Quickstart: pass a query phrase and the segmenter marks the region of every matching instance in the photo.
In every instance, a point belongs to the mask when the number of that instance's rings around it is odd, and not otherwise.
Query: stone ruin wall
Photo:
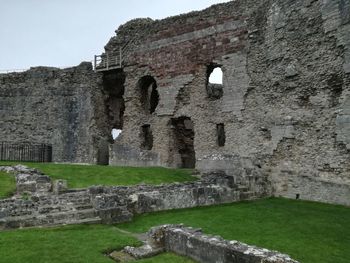
[[[277,195],[336,203],[349,204],[350,196],[350,132],[349,114],[350,88],[350,1],[306,1],[276,0],[272,1],[234,1],[201,11],[157,21],[146,19],[132,21],[120,27],[116,35],[106,46],[106,51],[117,50],[128,40],[132,39],[125,61],[125,110],[123,132],[112,147],[110,163],[116,165],[149,165],[180,166],[171,119],[183,116],[191,118],[194,128],[194,146],[196,161],[196,168],[202,171],[223,170],[241,180],[252,175],[269,176],[274,183],[274,190]],[[160,101],[156,111],[152,114],[145,112],[141,105],[139,80],[145,76],[152,76],[157,82]],[[206,89],[208,68],[211,64],[220,65],[224,73],[222,98],[215,100],[209,98]],[[148,124],[153,132],[153,146],[152,151],[142,149],[141,126]],[[217,145],[216,124],[225,124],[226,142],[224,148]]]
[[[121,27],[107,45],[106,50],[119,52],[119,48],[132,39],[123,55],[124,69],[95,74],[87,64],[70,69],[35,68],[23,73],[0,75],[0,136],[3,141],[26,141],[53,144],[54,162],[107,163],[111,128],[123,129],[122,134],[109,149],[110,165],[158,165],[172,167],[182,167],[174,120],[178,120],[185,116],[191,119],[182,130],[194,130],[193,149],[195,153],[196,168],[203,172],[222,170],[235,177],[236,183],[245,184],[257,176],[270,178],[276,195],[329,202],[349,205],[350,199],[350,20],[350,0],[283,0],[245,1],[241,0],[214,6],[204,10],[161,20],[139,19],[131,21]],[[146,111],[141,101],[140,80],[145,76],[152,76],[156,82],[159,95],[159,105],[152,114]],[[208,66],[220,65],[224,73],[222,98],[209,98],[207,91]],[[224,146],[217,146],[217,124],[225,124],[226,142]],[[152,137],[152,145],[144,148],[141,132],[146,124]]]
[[[207,175],[194,182],[167,184],[158,185],[116,186],[112,187],[102,186],[93,186],[83,189],[68,189],[66,181],[62,180],[53,181],[50,177],[37,170],[20,165],[10,167],[0,165],[0,171],[5,171],[16,178],[16,193],[12,198],[0,200],[0,231],[6,229],[26,227],[58,225],[95,223],[112,224],[131,221],[135,215],[152,212],[223,204],[247,200],[253,200],[272,196],[266,190],[269,183],[265,178],[257,178],[248,185],[236,184],[231,176],[219,173]]]
[[[288,255],[266,249],[248,245],[235,240],[228,241],[219,236],[205,235],[201,229],[182,226],[184,225],[162,225],[150,229],[142,247],[133,247],[127,246],[121,252],[109,255],[113,258],[120,259],[118,255],[128,254],[137,259],[152,257],[165,251],[188,257],[198,262],[207,263],[216,262],[229,263],[257,263],[261,262],[278,263],[298,263],[298,261],[294,260]]]
[[[96,163],[100,149],[106,148],[108,138],[104,129],[104,102],[103,95],[99,87],[101,83],[101,76],[94,74],[90,63],[83,63],[76,67],[62,70],[55,68],[40,67],[34,68],[22,73],[0,74],[0,141],[15,142],[44,143],[53,145],[53,162],[61,162]]]

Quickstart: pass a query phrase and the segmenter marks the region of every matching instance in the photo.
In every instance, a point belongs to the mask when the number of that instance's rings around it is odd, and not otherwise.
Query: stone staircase
[[[0,211],[0,229],[16,228],[40,226],[69,225],[70,224],[92,224],[101,223],[101,220],[93,206],[88,191],[76,191],[78,192],[67,193],[59,195],[54,195],[32,196],[29,200],[5,200],[1,203],[2,211]],[[7,206],[5,205],[5,201],[9,202]]]

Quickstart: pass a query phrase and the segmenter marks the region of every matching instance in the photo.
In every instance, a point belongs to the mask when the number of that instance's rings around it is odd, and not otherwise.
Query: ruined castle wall
[[[0,74],[0,140],[10,142],[23,142],[53,144],[53,162],[75,162],[92,163],[96,162],[100,143],[104,139],[103,130],[98,113],[103,111],[103,97],[99,86],[100,76],[94,73],[90,63],[82,63],[80,66],[63,70],[43,67],[34,68],[22,73]]]
[[[273,182],[276,194],[290,197],[299,194],[301,198],[341,203],[347,203],[349,192],[333,191],[338,197],[330,197],[322,187],[332,184],[333,189],[350,182],[349,111],[350,79],[349,61],[350,39],[350,2],[342,0],[309,1],[275,0],[251,1],[234,1],[201,11],[157,21],[135,20],[121,27],[107,46],[105,50],[117,50],[128,38],[133,40],[126,55],[125,109],[123,133],[111,149],[111,164],[119,165],[120,146],[127,147],[133,155],[133,164],[157,164],[180,167],[178,149],[173,136],[175,127],[171,125],[171,119],[183,116],[190,117],[193,123],[196,167],[202,171],[221,169],[243,180],[252,175],[269,176]],[[160,100],[156,111],[151,114],[143,111],[140,101],[141,92],[137,82],[145,75],[153,76],[157,82]],[[209,65],[220,65],[224,73],[222,98],[216,99],[210,98],[207,93],[207,73]],[[147,123],[153,131],[153,147],[151,151],[141,150],[142,139],[140,128]],[[225,124],[226,144],[222,147],[217,145],[216,124]],[[305,183],[304,175],[312,179],[307,186],[297,187]],[[317,187],[319,181],[326,182],[321,188]],[[293,184],[288,183],[288,178],[293,178]]]

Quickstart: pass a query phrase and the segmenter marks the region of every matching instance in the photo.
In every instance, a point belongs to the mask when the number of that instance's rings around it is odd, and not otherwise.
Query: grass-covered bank
[[[64,164],[42,163],[21,163],[30,167],[36,168],[48,175],[54,180],[60,179],[67,180],[70,188],[82,188],[94,185],[104,185],[108,186],[119,185],[134,185],[143,183],[146,184],[152,184],[156,185],[166,183],[193,181],[197,179],[195,177],[191,176],[192,170],[184,169],[171,169],[159,167],[145,167],[147,168],[102,166],[94,165],[80,165]],[[0,165],[14,165],[18,162],[0,162]]]

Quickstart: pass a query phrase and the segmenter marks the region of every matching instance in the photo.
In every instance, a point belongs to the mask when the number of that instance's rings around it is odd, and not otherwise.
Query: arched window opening
[[[122,130],[121,129],[117,129],[116,128],[112,129],[112,132],[111,132],[113,140],[115,140],[119,137],[122,132]]]
[[[142,78],[141,78],[138,84],[138,85],[140,89],[141,93],[140,101],[142,106],[146,112],[151,114],[154,113],[159,103],[159,93],[158,93],[156,80],[151,76],[146,76]]]
[[[216,67],[218,68],[215,68],[212,72],[209,77],[209,83],[212,84],[218,84],[222,85],[223,83],[223,73],[221,68],[220,67]]]
[[[207,87],[206,87],[208,98],[212,100],[217,100],[223,97],[223,72],[220,66],[218,65],[212,64],[208,66],[207,71]]]

